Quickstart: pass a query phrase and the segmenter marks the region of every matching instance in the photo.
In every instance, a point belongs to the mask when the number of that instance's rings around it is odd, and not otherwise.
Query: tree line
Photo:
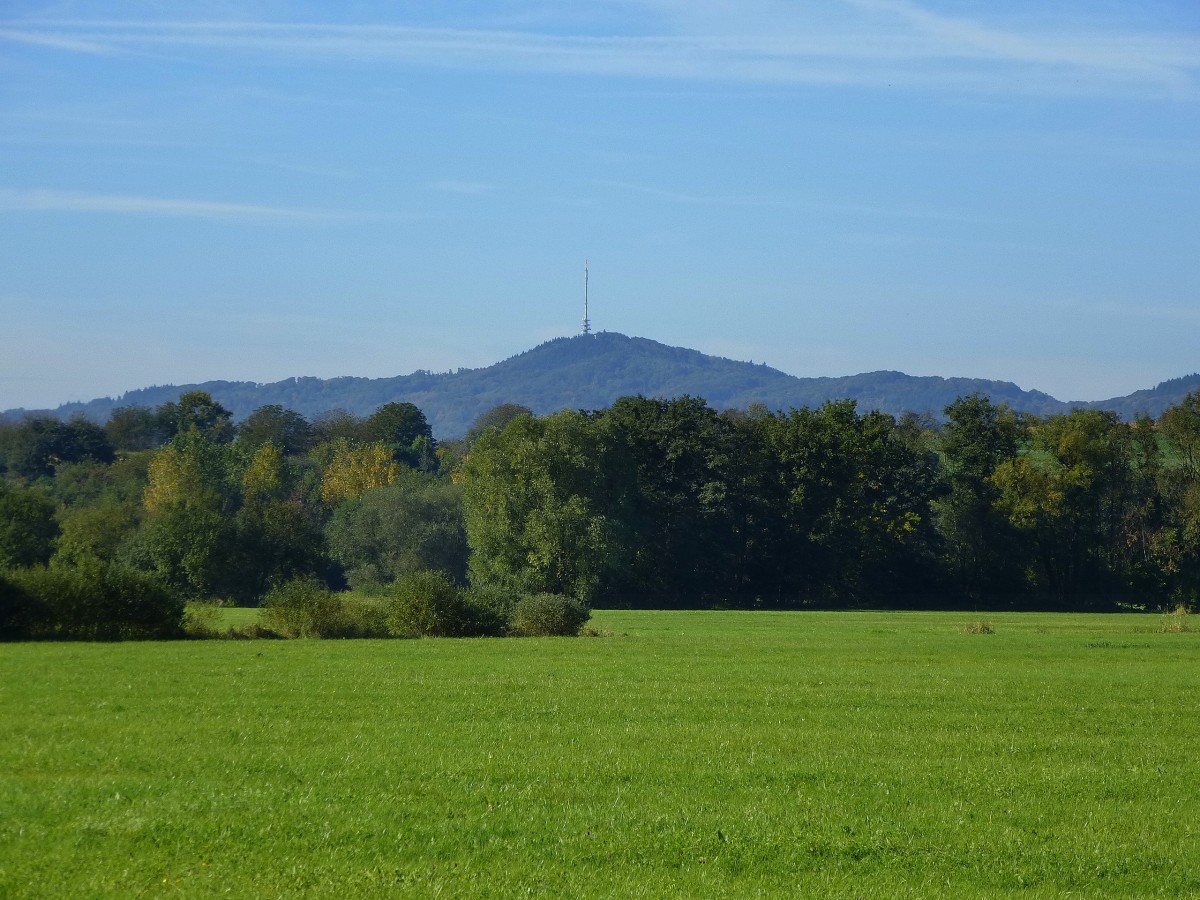
[[[1043,418],[1020,414],[975,393],[947,406],[943,425],[912,415],[860,414],[850,400],[781,413],[763,409],[718,413],[698,399],[623,398],[604,410],[522,419],[479,438],[463,465],[471,577],[570,593],[601,605],[770,607],[915,606],[1101,610],[1195,602],[1200,583],[1200,395],[1190,395],[1155,421],[1144,417],[1129,425],[1110,413],[1085,409]]]
[[[240,423],[208,394],[194,390],[158,407],[117,408],[104,425],[36,416],[0,427],[0,583],[8,612],[0,614],[0,630],[18,633],[15,593],[57,592],[82,636],[166,634],[188,599],[254,605],[297,579],[332,593],[350,588],[367,595],[426,572],[510,611],[521,596],[564,596],[586,606],[785,608],[852,606],[1096,610],[1194,604],[1200,587],[1200,394],[1191,394],[1157,418],[1125,423],[1112,413],[1084,409],[1046,417],[1019,414],[976,393],[947,406],[944,420],[858,411],[852,400],[787,411],[717,411],[699,398],[623,397],[605,409],[537,416],[510,404],[483,414],[463,440],[436,442],[421,410],[410,403],[387,403],[365,418],[336,410],[312,421],[278,405],[261,407]],[[164,623],[105,631],[105,608],[132,622],[156,602]]]

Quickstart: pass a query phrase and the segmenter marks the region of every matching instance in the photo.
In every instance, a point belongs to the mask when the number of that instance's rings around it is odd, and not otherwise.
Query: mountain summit
[[[1091,403],[1066,403],[1039,391],[1026,391],[1011,382],[966,378],[918,377],[888,370],[842,377],[799,378],[761,364],[741,362],[607,331],[554,339],[492,366],[440,374],[425,371],[389,378],[293,378],[273,383],[213,381],[200,384],[158,386],[131,391],[119,397],[66,404],[51,412],[63,417],[78,413],[102,422],[115,407],[134,405],[156,406],[188,390],[205,390],[241,419],[260,406],[277,403],[312,418],[336,407],[365,416],[384,403],[408,401],[421,408],[438,438],[460,437],[479,414],[503,403],[523,404],[541,415],[565,408],[602,409],[622,395],[672,397],[687,394],[704,398],[714,409],[745,408],[758,402],[773,410],[818,405],[830,399],[854,399],[861,410],[876,409],[896,415],[909,411],[938,415],[954,398],[978,391],[1022,411],[1046,415],[1082,406],[1113,410],[1127,419],[1142,411],[1154,416],[1192,390],[1200,390],[1200,374],[1176,379],[1126,397]]]

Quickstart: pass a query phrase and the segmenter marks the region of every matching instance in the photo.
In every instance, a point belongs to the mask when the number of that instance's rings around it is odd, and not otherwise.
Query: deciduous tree
[[[401,574],[430,570],[443,572],[457,583],[465,582],[468,550],[462,504],[462,487],[447,480],[411,471],[390,485],[372,489],[338,506],[326,529],[331,555],[343,565],[352,588],[388,584]]]
[[[985,396],[976,393],[960,398],[945,408],[947,422],[942,432],[939,449],[942,455],[947,492],[937,505],[940,532],[945,542],[947,566],[964,603],[974,603],[1020,590],[1023,569],[1009,520],[995,507],[1003,489],[992,480],[997,468],[1016,459],[1022,432],[1021,422],[1008,406],[994,404]]]
[[[43,491],[37,489],[8,486],[0,479],[0,569],[31,566],[47,562],[53,553],[54,542],[60,531],[56,519],[56,506]]]
[[[237,442],[251,451],[271,443],[287,455],[298,455],[307,451],[312,445],[312,427],[302,414],[275,404],[261,407],[252,412],[237,428]]]
[[[480,436],[463,468],[464,500],[467,534],[471,549],[470,572],[472,583],[501,585],[527,591],[568,594],[590,604],[611,572],[627,563],[624,546],[614,531],[614,520],[607,514],[621,489],[612,481],[614,445],[607,430],[582,413],[566,411],[543,418],[517,417],[501,431],[489,430]]]
[[[321,492],[322,499],[332,505],[361,495],[368,490],[390,484],[398,477],[400,469],[388,447],[381,443],[359,444],[340,442],[332,448],[332,458],[322,475]]]

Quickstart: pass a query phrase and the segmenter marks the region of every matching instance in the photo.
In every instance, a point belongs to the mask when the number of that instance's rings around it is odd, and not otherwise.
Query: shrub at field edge
[[[510,629],[513,634],[524,636],[576,636],[591,616],[590,610],[578,600],[562,595],[545,593],[524,596],[516,603],[510,622]]]

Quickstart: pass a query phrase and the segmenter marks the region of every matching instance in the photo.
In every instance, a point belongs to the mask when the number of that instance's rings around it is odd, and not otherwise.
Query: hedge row
[[[184,611],[183,601],[151,575],[128,566],[88,558],[71,567],[44,566],[10,570],[0,574],[0,640],[111,640],[171,638],[181,636]]]
[[[314,579],[295,579],[271,591],[266,597],[262,626],[287,637],[370,637],[387,638],[499,636],[508,635],[533,636],[576,635],[590,617],[590,610],[573,598],[549,594],[515,596],[493,588],[460,589],[441,572],[425,571],[401,576],[382,594],[375,596],[332,592]]]

